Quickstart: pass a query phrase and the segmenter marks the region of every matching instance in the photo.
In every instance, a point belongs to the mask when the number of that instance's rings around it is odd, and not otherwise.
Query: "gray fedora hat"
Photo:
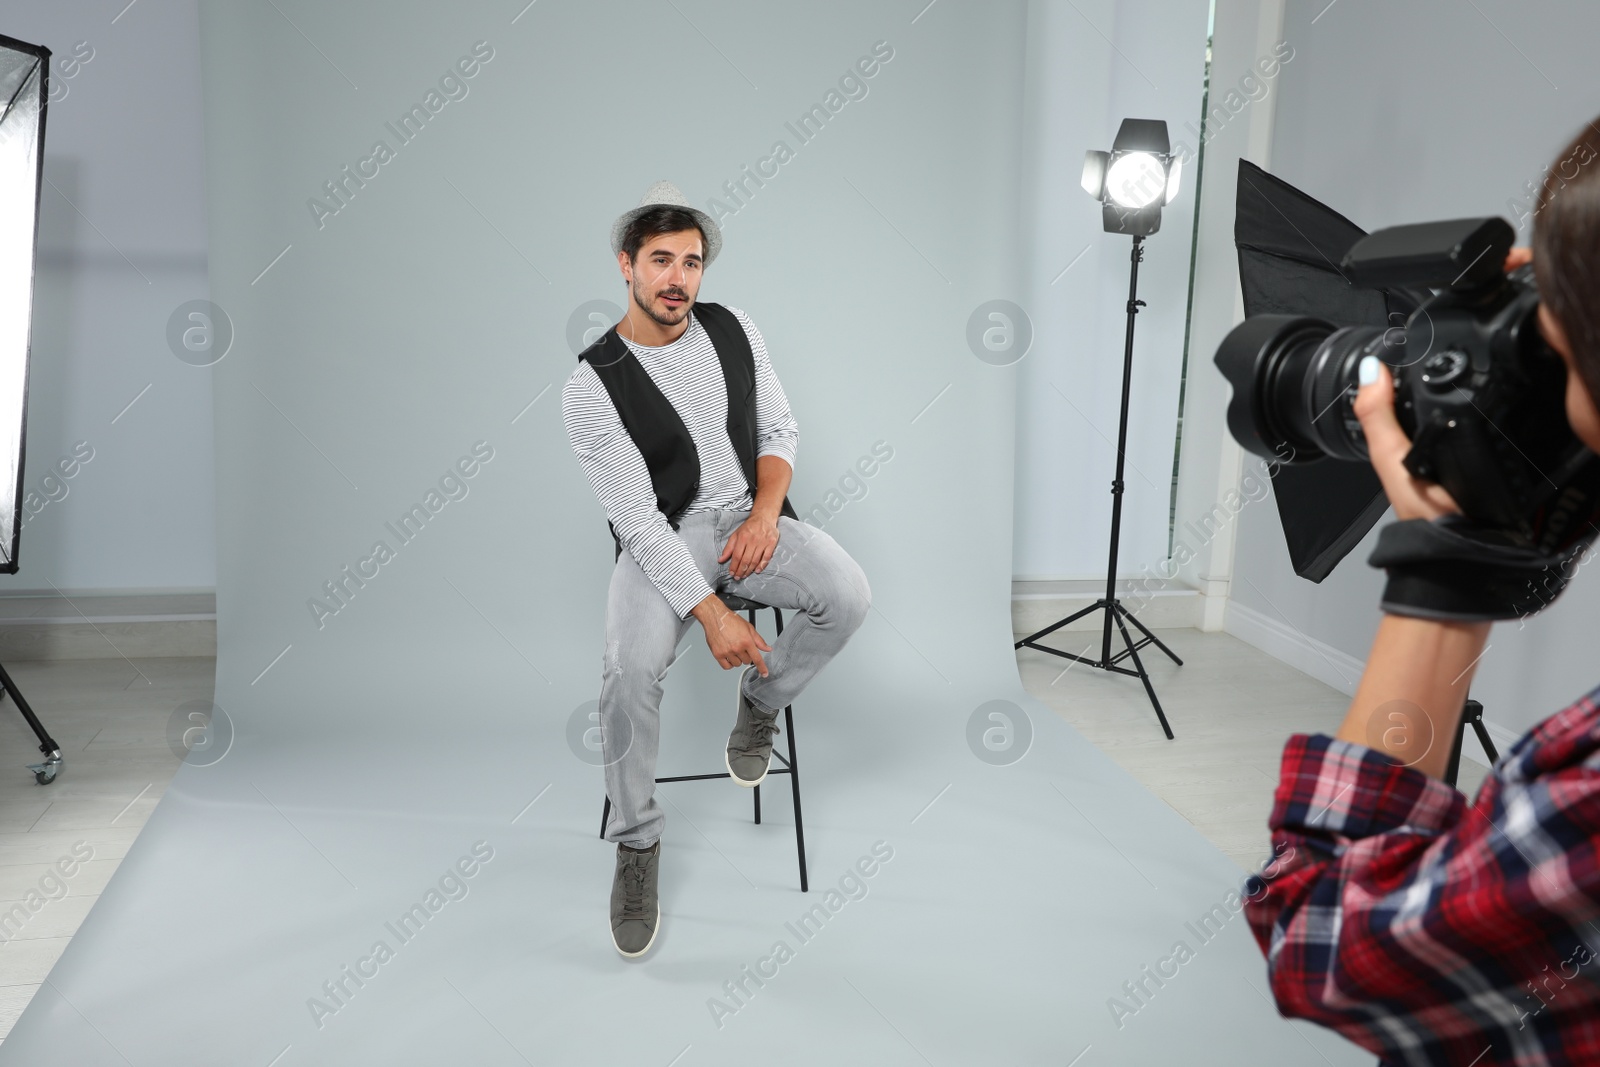
[[[709,266],[720,251],[722,240],[720,229],[714,219],[705,212],[691,206],[680,190],[670,181],[663,180],[654,183],[646,190],[637,207],[620,215],[614,223],[611,232],[611,246],[614,255],[622,252],[622,243],[625,230],[632,221],[651,207],[668,206],[679,208],[694,216],[704,233],[705,243],[703,265]]]

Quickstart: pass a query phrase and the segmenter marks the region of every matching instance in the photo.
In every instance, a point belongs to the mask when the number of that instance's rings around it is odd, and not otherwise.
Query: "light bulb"
[[[1125,208],[1136,209],[1147,207],[1163,197],[1166,191],[1166,171],[1157,157],[1149,152],[1135,151],[1120,154],[1111,162],[1106,179],[1106,194],[1117,204]]]

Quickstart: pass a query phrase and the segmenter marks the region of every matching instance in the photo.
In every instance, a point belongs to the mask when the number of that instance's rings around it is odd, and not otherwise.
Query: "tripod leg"
[[[1474,720],[1473,725],[1478,738],[1485,752],[1492,764],[1497,761],[1499,757],[1496,749],[1482,721]]]
[[[608,820],[611,804],[609,799],[609,795],[606,795],[604,804],[599,837],[603,840],[606,826]]]
[[[1121,605],[1120,601],[1115,601],[1115,610],[1122,614],[1154,644],[1173,660],[1175,664],[1182,665],[1182,660],[1152,633],[1136,616]]]
[[[1468,708],[1472,713],[1470,721],[1479,740],[1492,765],[1499,760],[1498,753],[1482,720],[1482,708],[1481,703],[1474,701],[1468,701]]]
[[[14,699],[23,716],[38,738],[40,751],[48,756],[59,751],[59,746],[45,728],[35,714],[7,671],[0,664],[0,687]]]
[[[1116,620],[1117,624],[1149,698],[1158,716],[1160,724],[1168,739],[1175,739],[1171,729],[1151,683],[1135,648],[1126,626],[1117,612],[1113,611],[1112,615]]]
[[[1470,716],[1470,700],[1467,709],[1464,713],[1452,740],[1452,747],[1442,780],[1448,785],[1452,787],[1456,786],[1458,779],[1462,745]]]
[[[1067,625],[1076,620],[1098,609],[1103,602],[1098,600],[1096,603],[1078,611],[1046,628],[1015,642],[1014,648],[1020,648]]]

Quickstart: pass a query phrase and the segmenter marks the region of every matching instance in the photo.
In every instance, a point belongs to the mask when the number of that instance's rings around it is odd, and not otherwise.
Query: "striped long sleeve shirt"
[[[563,418],[571,446],[622,545],[682,619],[713,590],[699,570],[686,545],[657,506],[649,470],[597,374],[586,361],[580,361],[562,389]],[[701,468],[700,487],[684,514],[715,509],[744,510],[754,505],[753,487],[748,484],[726,430],[727,392],[719,357],[697,317],[691,313],[688,329],[673,343],[654,347],[625,342],[682,419],[695,444]],[[748,337],[755,360],[756,456],[777,455],[794,467],[799,428],[771,364],[762,335],[742,310],[730,307]]]
[[[1281,1014],[1330,1026],[1392,1065],[1472,1065],[1476,1067],[1554,1067],[1600,1063],[1600,688],[1525,733],[1497,763],[1473,802],[1445,783],[1363,745],[1319,735],[1296,734],[1287,741],[1270,826],[1278,859],[1246,883],[1245,915],[1267,959],[1271,987]]]

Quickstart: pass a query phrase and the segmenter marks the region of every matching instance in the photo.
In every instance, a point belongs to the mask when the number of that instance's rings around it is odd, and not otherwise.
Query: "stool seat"
[[[724,604],[731,610],[737,612],[759,610],[765,610],[769,606],[759,602],[745,598],[731,592],[723,591],[717,594]]]

